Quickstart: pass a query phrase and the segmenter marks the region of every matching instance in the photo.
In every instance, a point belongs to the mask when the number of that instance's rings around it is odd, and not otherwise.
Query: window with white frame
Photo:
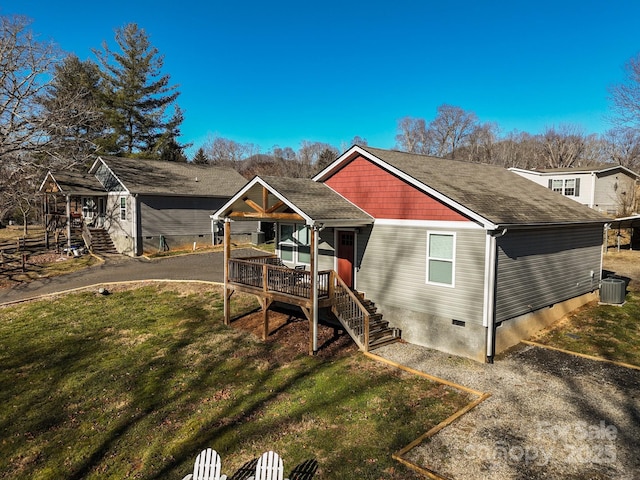
[[[428,232],[427,249],[427,283],[430,284],[444,285],[453,287],[455,278],[455,250],[456,238],[454,233],[432,232]]]
[[[565,180],[564,191],[564,195],[567,196],[575,196],[576,194],[576,179],[567,179]]]
[[[570,179],[549,179],[548,186],[551,189],[555,192],[562,194],[566,196],[579,196],[580,178],[572,178]]]
[[[310,264],[310,231],[309,226],[297,224],[280,224],[279,229],[279,243],[280,257],[284,262],[298,264]]]
[[[126,220],[127,213],[126,210],[126,197],[120,197],[120,219],[122,220]]]
[[[554,192],[557,192],[563,194],[564,181],[561,179],[556,179],[551,181],[551,187]]]

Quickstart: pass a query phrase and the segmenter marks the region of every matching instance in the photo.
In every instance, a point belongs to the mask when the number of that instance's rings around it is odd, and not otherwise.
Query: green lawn
[[[640,292],[629,292],[626,297],[626,302],[623,306],[599,305],[595,302],[587,305],[570,314],[567,318],[539,337],[536,342],[551,346],[606,359],[640,366],[640,299]]]
[[[213,447],[221,453],[224,473],[231,475],[266,450],[273,449],[283,456],[286,476],[303,461],[318,461],[317,479],[422,479],[392,459],[390,455],[469,402],[464,394],[376,363],[360,354],[329,359],[304,355],[282,364],[272,352],[280,346],[262,342],[244,332],[222,325],[222,297],[219,288],[192,294],[173,292],[170,287],[147,287],[99,296],[93,293],[82,293],[0,309],[0,479],[180,479],[191,470],[194,458],[202,448]],[[235,294],[233,314],[255,308],[255,300]]]

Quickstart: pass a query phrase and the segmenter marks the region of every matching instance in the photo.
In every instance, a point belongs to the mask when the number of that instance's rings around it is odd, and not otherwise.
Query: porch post
[[[230,325],[230,290],[228,286],[229,280],[229,263],[231,248],[230,250],[231,241],[230,243],[231,228],[229,218],[224,218],[224,244],[223,248],[224,252],[224,314],[224,325]]]
[[[42,212],[43,216],[44,232],[45,248],[49,250],[49,233],[48,229],[49,227],[48,222],[49,214],[48,216],[49,211],[48,204],[48,195],[45,190],[43,197]]]
[[[312,306],[312,318],[310,350],[310,354],[315,354],[318,349],[318,263],[317,259],[318,253],[318,228],[315,224],[311,229],[311,263],[310,267],[311,271],[311,284]]]
[[[71,203],[70,196],[68,193],[65,198],[66,198],[66,206],[67,226],[67,255],[71,255]]]

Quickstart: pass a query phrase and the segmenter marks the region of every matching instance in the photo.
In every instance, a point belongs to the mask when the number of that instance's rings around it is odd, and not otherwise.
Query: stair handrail
[[[82,233],[82,237],[84,241],[86,248],[90,251],[92,251],[92,235],[90,230],[88,226],[82,217],[81,221]]]
[[[340,306],[337,301],[333,301],[336,315],[341,322],[350,333],[352,337],[359,345],[364,352],[369,352],[369,325],[370,313],[362,303],[360,297],[353,292],[339,276],[340,275],[334,274],[338,287],[334,293],[335,300],[339,297],[338,290],[347,293],[343,296],[350,300],[351,305],[360,310],[363,318],[363,339],[357,338],[358,336],[354,334],[350,325],[346,325],[342,318],[340,318]]]

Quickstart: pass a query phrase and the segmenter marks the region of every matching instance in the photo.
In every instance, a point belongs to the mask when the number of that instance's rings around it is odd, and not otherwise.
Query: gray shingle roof
[[[101,194],[105,193],[104,188],[92,174],[69,171],[60,171],[58,172],[49,172],[64,194],[81,195],[85,195],[87,196]]]
[[[184,163],[102,156],[103,160],[118,178],[131,193],[144,194],[184,195],[203,196],[231,197],[246,184],[246,180],[236,171],[231,168],[214,166],[204,166]]]
[[[370,147],[361,147],[366,151],[390,165],[496,225],[525,225],[606,222],[608,219],[591,209],[505,169],[498,166],[471,163],[402,152],[378,149]]]
[[[322,183],[305,178],[290,178],[271,176],[263,176],[259,178],[280,194],[288,201],[309,217],[320,222],[328,222],[342,220],[350,220],[365,223],[373,223],[373,218],[368,214]]]
[[[616,169],[626,171],[632,175],[639,176],[637,173],[621,165],[608,163],[610,164],[601,164],[584,167],[551,168],[543,168],[531,170],[530,171],[543,174],[551,174],[574,173],[602,173],[611,171]]]

